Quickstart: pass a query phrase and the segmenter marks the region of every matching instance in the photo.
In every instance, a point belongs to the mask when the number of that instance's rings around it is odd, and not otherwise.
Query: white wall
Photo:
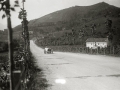
[[[107,47],[107,42],[95,42],[97,43],[93,42],[86,42],[86,47],[93,48],[97,48],[98,47],[103,48]]]

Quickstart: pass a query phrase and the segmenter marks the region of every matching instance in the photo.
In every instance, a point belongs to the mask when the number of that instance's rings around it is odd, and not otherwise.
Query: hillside
[[[107,32],[105,24],[105,22],[108,18],[112,20],[112,27],[115,31],[117,34],[114,39],[114,40],[118,40],[119,39],[120,29],[120,8],[110,5],[104,2],[102,2],[94,5],[88,6],[76,6],[68,8],[54,12],[44,16],[37,19],[36,19],[29,21],[29,30],[33,30],[35,35],[35,36],[40,37],[41,33],[43,36],[44,34],[46,38],[50,37],[55,38],[53,37],[60,39],[61,35],[62,36],[65,36],[67,32],[71,32],[71,31],[73,28],[76,34],[81,30],[85,32],[86,33],[85,36],[84,40],[89,37],[91,37],[91,27],[94,23],[96,27],[95,28],[96,37],[106,37],[105,33]],[[14,30],[16,32],[22,31],[22,28],[20,24],[19,26],[15,27]],[[78,39],[77,36],[76,39]],[[63,39],[63,38],[61,39],[62,41]],[[52,32],[52,36],[51,34]],[[60,33],[61,32],[63,33]]]

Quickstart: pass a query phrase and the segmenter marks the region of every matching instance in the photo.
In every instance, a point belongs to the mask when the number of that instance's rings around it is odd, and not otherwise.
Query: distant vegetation
[[[0,42],[0,52],[3,52],[8,51],[8,43],[6,42]]]
[[[8,52],[8,42],[6,42],[2,41],[1,43],[0,41],[0,53],[7,52]],[[20,40],[16,39],[14,39],[13,42],[13,47],[14,45],[13,49],[16,50],[19,46],[19,44]]]
[[[5,31],[0,30],[0,41],[7,41],[8,39],[7,32]]]

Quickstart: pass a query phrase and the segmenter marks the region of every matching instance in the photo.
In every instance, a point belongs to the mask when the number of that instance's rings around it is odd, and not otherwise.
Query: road
[[[92,55],[76,53],[54,52],[54,54],[44,54],[44,50],[40,48],[33,43],[33,41],[31,41],[30,46],[32,52],[36,59],[36,63],[39,67],[43,69],[44,77],[48,80],[48,84],[52,85],[48,87],[48,90],[120,90],[120,58],[107,56],[97,55]]]

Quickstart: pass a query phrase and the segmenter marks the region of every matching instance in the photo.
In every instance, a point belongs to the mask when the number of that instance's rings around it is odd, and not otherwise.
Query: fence
[[[51,48],[55,51],[65,52],[69,52],[80,53],[93,54],[107,55],[111,55],[120,56],[120,46],[109,47],[105,48],[98,48],[94,49],[90,48],[92,49],[86,47],[74,46],[48,46]]]

